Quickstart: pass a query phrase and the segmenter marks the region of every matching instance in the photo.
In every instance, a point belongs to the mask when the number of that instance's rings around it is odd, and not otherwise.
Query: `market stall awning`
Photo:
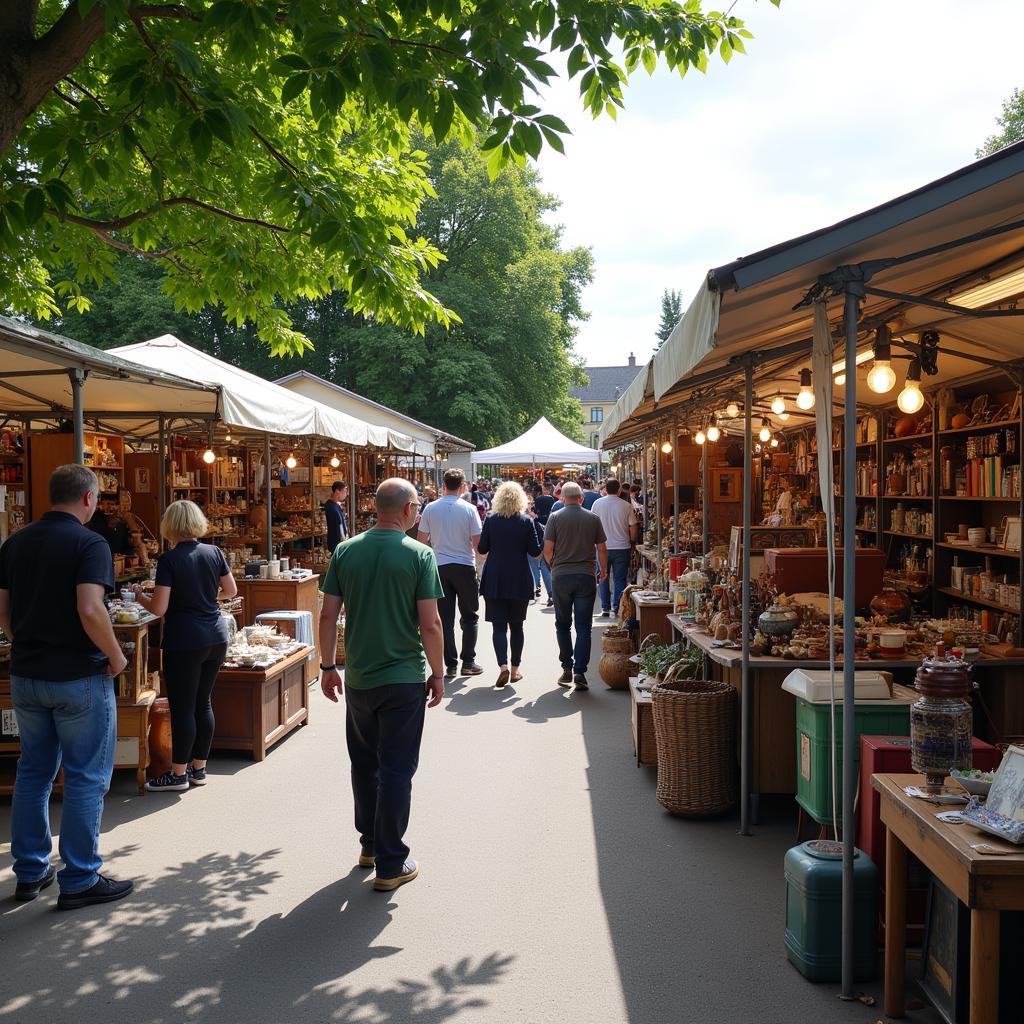
[[[275,381],[281,386],[345,413],[377,424],[388,429],[391,448],[432,458],[437,448],[447,451],[472,451],[473,445],[469,442],[405,415],[343,387],[304,370],[299,370]]]
[[[1024,229],[1001,230],[1024,221],[1024,143],[1019,143],[907,194],[838,223],[782,243],[711,271],[697,287],[692,305],[651,363],[652,387],[642,401],[628,408],[625,394],[602,432],[602,444],[621,443],[635,435],[637,426],[686,403],[695,387],[728,371],[737,358],[756,351],[755,383],[769,385],[772,353],[809,351],[814,309],[800,301],[821,277],[841,267],[871,268],[870,288],[937,301],[979,307],[997,301],[974,291],[979,285],[990,284],[990,293],[1014,300],[1012,280],[1022,279],[1017,295],[1024,291]],[[1011,317],[984,319],[869,292],[862,303],[861,322],[865,335],[880,323],[888,323],[897,339],[930,328],[940,332],[938,374],[922,380],[925,388],[977,372],[982,366],[968,356],[1007,361],[1024,357],[1020,320]],[[893,395],[876,395],[859,385],[859,402],[882,404],[893,401]],[[842,317],[842,298],[829,299],[829,319],[837,331]],[[969,238],[969,243],[947,249],[948,242]],[[857,371],[863,377],[870,367],[866,364]],[[1009,280],[1010,292],[997,286]],[[795,373],[791,360],[784,372]]]
[[[178,366],[168,371],[136,363],[114,354],[0,315],[0,411],[29,419],[58,416],[70,418],[74,401],[68,371],[79,369],[84,374],[83,403],[85,413],[92,419],[101,419],[106,426],[137,433],[155,433],[157,414],[211,416],[217,411],[219,387],[181,377]],[[154,417],[147,426],[143,418]]]
[[[533,463],[569,464],[598,462],[599,452],[574,442],[555,428],[545,417],[541,417],[531,428],[519,437],[502,445],[489,449],[470,453],[473,464],[529,465]]]
[[[357,447],[373,446],[387,448],[389,444],[388,430],[372,425],[304,397],[192,347],[170,334],[144,342],[121,347],[111,351],[130,360],[161,371],[174,372],[189,379],[220,387],[220,421],[233,429],[297,437],[315,437]]]

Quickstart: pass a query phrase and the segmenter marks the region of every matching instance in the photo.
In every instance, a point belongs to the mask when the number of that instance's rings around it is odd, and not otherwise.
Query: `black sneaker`
[[[553,607],[554,603],[553,598],[549,597],[547,601],[546,607]]]
[[[17,882],[14,898],[19,901],[26,902],[36,899],[40,892],[50,886],[55,879],[56,869],[51,865],[42,879],[32,882]]]
[[[589,685],[586,676],[580,673],[576,673],[572,675],[572,680],[575,690],[589,690]]]
[[[600,614],[600,617],[604,618],[608,618],[612,615],[609,609],[603,609]]]
[[[484,670],[481,666],[474,662],[468,663],[464,662],[462,665],[461,674],[464,676],[475,676],[483,674]]]
[[[100,875],[97,882],[90,888],[81,892],[73,893],[61,893],[58,898],[57,909],[62,910],[70,910],[92,905],[113,902],[128,896],[133,891],[134,883],[129,880],[119,881]]]
[[[456,666],[446,666],[444,677],[444,681],[450,681],[455,679],[457,675]]]
[[[535,598],[540,598],[541,594],[541,590],[538,586],[538,588],[535,588],[534,594]]]
[[[569,687],[573,684],[573,674],[571,669],[565,668],[562,672],[557,681],[560,686]]]
[[[205,766],[201,768],[196,768],[191,764],[187,766],[186,776],[188,783],[195,786],[205,786],[207,783],[207,771]]]
[[[148,781],[145,785],[146,791],[169,792],[183,792],[189,790],[189,782],[187,774],[177,775],[170,770]]]

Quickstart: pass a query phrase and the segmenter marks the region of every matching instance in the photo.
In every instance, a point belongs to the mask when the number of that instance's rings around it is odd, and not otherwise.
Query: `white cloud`
[[[617,123],[604,116],[596,122],[580,110],[576,85],[562,81],[551,90],[546,106],[564,118],[573,130],[565,158],[547,150],[540,161],[543,185],[563,202],[554,218],[565,225],[565,244],[593,246],[596,266],[595,282],[584,296],[592,317],[581,329],[576,348],[588,364],[621,364],[630,350],[645,359],[652,350],[663,288],[682,288],[685,302],[709,268],[838,220],[924,184],[971,161],[978,145],[993,131],[1002,100],[1024,82],[1015,40],[1024,36],[1024,5],[1017,0],[870,0],[784,0],[779,11],[764,0],[736,5],[756,37],[727,68],[716,59],[708,75],[635,74]]]

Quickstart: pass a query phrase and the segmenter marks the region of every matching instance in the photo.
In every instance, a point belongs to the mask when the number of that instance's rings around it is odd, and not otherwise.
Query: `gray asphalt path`
[[[423,874],[393,895],[372,892],[369,873],[357,868],[341,710],[313,691],[310,724],[282,742],[261,764],[215,756],[209,786],[185,794],[136,796],[132,773],[117,774],[104,818],[103,847],[111,873],[137,879],[137,894],[115,906],[58,914],[53,890],[24,906],[0,897],[0,1023],[269,1024],[294,1021],[389,1024],[681,1024],[726,1021],[874,1024],[881,1008],[839,1003],[835,986],[808,984],[785,960],[782,857],[793,839],[794,814],[788,802],[762,808],[768,821],[749,839],[737,836],[735,819],[699,822],[672,819],[655,802],[653,771],[636,767],[632,755],[627,694],[608,691],[598,679],[596,643],[589,694],[560,690],[551,611],[534,605],[529,612],[523,682],[497,692],[487,624],[481,623],[483,678],[455,681],[441,706],[429,712],[409,836]],[[9,839],[9,801],[0,806],[0,839]],[[2,846],[0,864],[9,866],[9,846]]]

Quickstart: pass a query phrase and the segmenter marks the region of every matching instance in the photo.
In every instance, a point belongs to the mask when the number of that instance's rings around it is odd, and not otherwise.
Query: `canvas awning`
[[[690,308],[650,364],[650,386],[642,397],[624,395],[601,431],[603,446],[632,439],[642,424],[679,408],[713,376],[730,373],[730,363],[749,352],[758,353],[755,381],[760,388],[771,384],[772,353],[810,351],[813,308],[798,303],[823,275],[844,267],[872,269],[868,288],[941,301],[959,298],[981,283],[1004,279],[1024,267],[1024,143],[1018,143],[903,196],[831,226],[788,241],[710,271],[697,288]],[[1024,343],[1019,318],[982,319],[896,298],[869,293],[860,307],[865,349],[874,326],[887,322],[896,338],[934,327],[940,334],[938,373],[921,381],[925,389],[978,372],[982,364],[965,356],[1007,361],[1024,357]],[[866,387],[858,387],[859,402],[880,404],[892,402],[893,395],[875,395]],[[842,298],[830,299],[828,313],[835,331],[842,320]],[[810,359],[795,366],[790,358],[784,372],[790,377]],[[955,248],[945,248],[952,240],[973,239]],[[867,363],[857,371],[862,378],[870,367]],[[993,230],[1019,225],[1001,234]]]
[[[212,416],[217,411],[219,387],[182,378],[177,372],[141,365],[114,354],[0,315],[0,410],[26,419],[59,417],[71,419],[73,400],[69,371],[80,370],[84,376],[82,387],[83,408],[90,419],[101,420],[105,428],[145,436],[156,433],[158,414]]]
[[[219,419],[225,425],[234,429],[305,438],[314,437],[356,447],[374,446],[387,449],[390,440],[387,429],[372,425],[297,394],[192,347],[170,334],[143,342],[110,350],[130,360],[161,371],[171,371],[193,380],[220,387]]]
[[[473,464],[529,465],[535,463],[567,464],[578,463],[593,463],[599,460],[599,451],[579,444],[568,438],[554,427],[545,417],[541,417],[532,427],[519,437],[502,445],[489,449],[470,453]]]

